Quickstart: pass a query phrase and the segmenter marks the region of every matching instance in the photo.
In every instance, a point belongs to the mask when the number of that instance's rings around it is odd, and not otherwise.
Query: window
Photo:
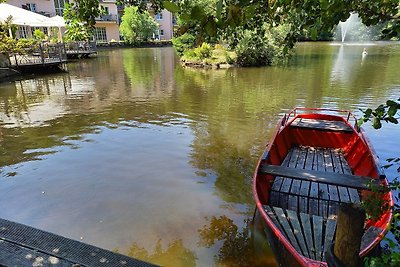
[[[104,10],[105,15],[111,14],[109,12],[109,7],[107,6],[102,6],[102,7]]]
[[[106,28],[104,27],[96,27],[95,30],[95,37],[96,41],[104,42],[108,41],[107,40]]]
[[[27,10],[34,12],[36,12],[36,4],[34,3],[26,3]]]
[[[19,26],[18,29],[18,37],[21,38],[27,38],[28,36],[26,26]]]
[[[46,35],[48,35],[48,28],[46,27],[31,27],[31,31],[32,35],[33,36],[36,29],[38,29],[44,33]]]
[[[160,31],[160,36],[164,36],[164,30],[162,28]]]
[[[65,4],[65,3],[69,3],[69,0],[54,0],[55,10],[57,15],[62,16],[63,16],[63,11]]]
[[[156,19],[158,20],[162,20],[163,18],[162,13],[158,13],[157,15],[156,13]]]

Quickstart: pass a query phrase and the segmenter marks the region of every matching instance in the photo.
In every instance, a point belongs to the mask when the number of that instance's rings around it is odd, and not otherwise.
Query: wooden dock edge
[[[57,267],[61,266],[78,267],[90,266],[119,267],[147,267],[158,266],[146,262],[116,253],[87,244],[54,234],[21,224],[9,221],[4,219],[0,219],[0,266],[52,266]]]

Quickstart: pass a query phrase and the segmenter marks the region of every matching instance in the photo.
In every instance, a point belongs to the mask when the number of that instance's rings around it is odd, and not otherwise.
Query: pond
[[[288,65],[283,67],[237,68],[221,70],[182,69],[172,48],[121,49],[101,51],[97,57],[68,64],[69,72],[29,78],[21,81],[0,84],[0,217],[25,224],[81,241],[166,266],[256,266],[276,266],[275,259],[262,237],[252,235],[250,224],[254,210],[251,185],[253,172],[258,158],[273,132],[279,118],[295,106],[334,108],[351,110],[360,115],[360,108],[375,107],[389,99],[398,99],[400,95],[400,45],[396,43],[376,43],[357,45],[341,45],[329,43],[300,43],[296,49],[296,53]],[[373,130],[367,123],[366,130],[381,160],[398,155],[400,127],[386,124],[380,131]],[[392,179],[397,175],[393,169],[386,174]],[[362,57],[363,47],[368,49],[368,56]]]

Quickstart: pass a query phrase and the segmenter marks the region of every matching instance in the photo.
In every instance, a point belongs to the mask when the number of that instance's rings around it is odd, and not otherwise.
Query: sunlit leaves
[[[170,1],[163,1],[163,4],[164,8],[173,13],[179,12],[180,10],[179,6],[174,3]]]
[[[148,11],[140,13],[137,7],[125,7],[124,14],[122,17],[122,22],[120,28],[121,33],[124,37],[127,42],[131,43],[135,43],[149,40],[151,38],[158,28],[158,26],[153,17],[149,15]]]
[[[400,111],[400,102],[399,104],[400,98],[396,101],[392,100],[388,100],[385,105],[383,104],[379,105],[376,109],[372,110],[373,109],[360,110],[364,113],[363,117],[359,120],[359,125],[363,124],[363,123],[368,121],[372,121],[372,126],[376,129],[378,129],[382,127],[382,121],[390,123],[397,124],[400,117],[400,114],[398,114]]]

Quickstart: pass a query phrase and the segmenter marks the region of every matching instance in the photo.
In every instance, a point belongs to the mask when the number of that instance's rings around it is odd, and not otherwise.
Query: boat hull
[[[379,165],[376,155],[363,131],[358,128],[356,118],[354,126],[348,121],[353,117],[350,113],[345,112],[346,116],[326,114],[326,110],[294,109],[289,115],[285,115],[279,123],[273,137],[259,161],[254,176],[253,191],[257,207],[257,220],[261,221],[268,240],[281,266],[327,266],[324,253],[333,241],[336,227],[336,216],[341,202],[346,202],[342,192],[345,187],[347,202],[359,203],[370,193],[361,180],[365,178],[371,178],[374,182],[387,186],[387,181]],[[360,257],[365,257],[373,248],[377,246],[385,234],[393,216],[389,208],[378,220],[366,222],[366,228],[369,236],[364,238],[360,253]],[[318,180],[322,169],[329,173],[323,177],[333,177],[333,183]],[[296,167],[293,173],[284,177],[278,177],[279,170],[293,169],[287,167]],[[389,206],[393,206],[393,199],[390,192],[383,195]],[[308,186],[306,195],[300,194],[303,184]],[[313,186],[317,186],[317,194],[312,197]],[[355,185],[348,182],[348,178],[355,179]],[[314,174],[317,180],[306,180]],[[290,184],[285,192],[284,187],[289,180]],[[328,110],[330,112],[344,112]],[[335,178],[339,179],[336,185]],[[321,165],[321,160],[326,165]],[[302,172],[296,176],[296,172]]]

